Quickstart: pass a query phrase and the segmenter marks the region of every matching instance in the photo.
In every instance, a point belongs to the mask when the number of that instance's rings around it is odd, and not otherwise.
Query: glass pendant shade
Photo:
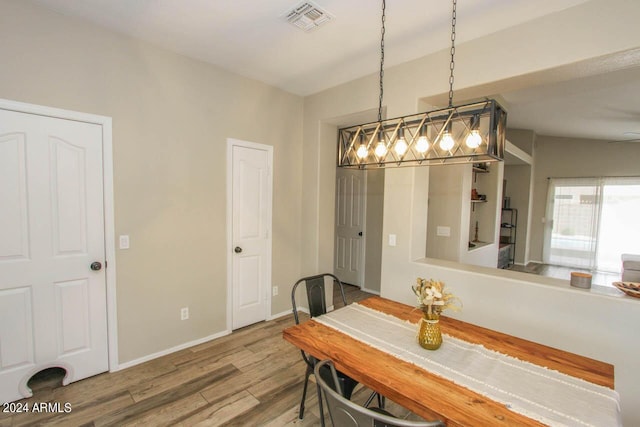
[[[338,129],[338,166],[364,169],[371,168],[501,161],[504,156],[504,151],[507,113],[496,101],[490,100],[458,106]],[[434,143],[429,140],[429,135],[433,137]],[[364,141],[371,141],[368,145]]]

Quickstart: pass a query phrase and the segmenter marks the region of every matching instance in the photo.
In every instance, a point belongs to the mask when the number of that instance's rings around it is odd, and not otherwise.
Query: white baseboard
[[[380,291],[370,289],[363,287],[360,289],[365,292],[373,294],[378,296],[380,295]]]
[[[139,364],[164,356],[181,350],[213,340],[230,334],[231,331],[226,330],[200,339],[181,344],[177,346],[136,359],[123,363],[119,364],[118,369],[110,371],[113,372],[132,367]]]
[[[287,310],[270,316],[266,319],[267,321],[277,319],[285,316],[290,315],[293,313],[292,310]],[[298,309],[301,310],[302,310],[302,308]]]

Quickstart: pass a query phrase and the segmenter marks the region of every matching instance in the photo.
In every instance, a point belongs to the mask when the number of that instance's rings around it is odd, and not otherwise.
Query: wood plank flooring
[[[30,413],[0,413],[0,427],[45,425],[76,426],[270,426],[320,426],[315,385],[311,382],[308,390],[304,421],[297,418],[305,369],[299,350],[282,339],[281,331],[294,323],[293,315],[274,320],[260,323],[235,331],[228,336],[196,346],[118,372],[102,374],[62,387],[60,372],[51,372],[32,384],[34,397],[17,402],[29,405]],[[388,400],[387,409],[401,418],[421,419]],[[345,286],[348,302],[361,300],[369,295],[352,286]],[[371,391],[359,385],[352,400],[362,404]],[[50,403],[49,412],[32,412],[35,403]],[[65,413],[65,403],[71,410]]]

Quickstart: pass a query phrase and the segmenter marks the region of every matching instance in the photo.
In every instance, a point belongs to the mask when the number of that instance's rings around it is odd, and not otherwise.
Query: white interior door
[[[335,251],[336,255],[334,273],[343,282],[362,287],[364,280],[364,244],[366,236],[364,236],[365,222],[366,172],[352,169],[337,168],[336,207],[336,242]]]
[[[234,329],[265,320],[270,309],[271,269],[271,197],[272,192],[271,163],[272,152],[270,147],[230,140],[229,149],[231,154],[232,186],[231,192],[232,254],[232,328]]]
[[[89,266],[95,262],[105,263],[102,158],[102,129],[99,125],[16,112],[0,110],[0,401],[10,401],[31,395],[26,383],[31,376],[42,369],[57,366],[66,369],[65,384],[108,370],[108,349],[105,269],[93,270]]]

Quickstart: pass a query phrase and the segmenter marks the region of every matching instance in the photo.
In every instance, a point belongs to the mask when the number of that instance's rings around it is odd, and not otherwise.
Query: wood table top
[[[299,348],[319,359],[331,359],[338,369],[368,387],[428,420],[439,419],[445,421],[448,426],[511,425],[539,426],[543,424],[510,410],[503,405],[484,396],[354,339],[338,331],[311,320],[288,328],[283,331],[283,338]],[[477,326],[469,323],[442,316],[440,321],[442,332],[469,342],[483,345],[487,348],[597,384],[614,389],[614,367],[609,364]],[[379,297],[370,297],[359,304],[417,324],[421,316],[421,312],[410,306]]]

